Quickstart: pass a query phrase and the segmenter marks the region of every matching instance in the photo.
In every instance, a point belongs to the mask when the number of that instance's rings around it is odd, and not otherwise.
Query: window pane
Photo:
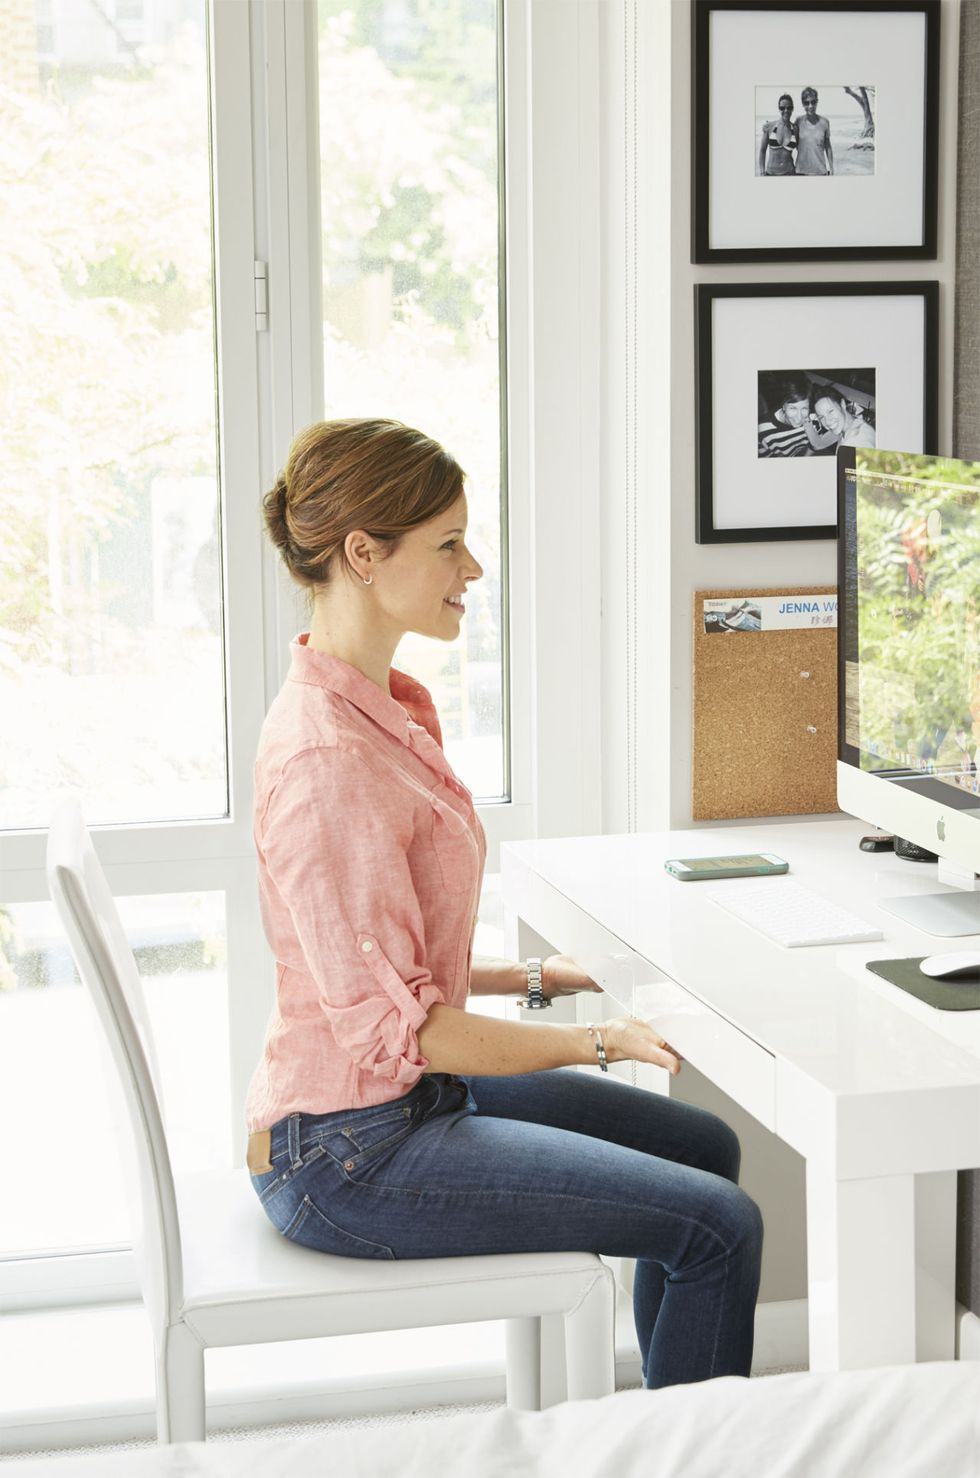
[[[89,824],[202,818],[227,814],[216,425],[205,0],[182,0],[150,9],[78,5],[5,6],[5,45],[0,46],[0,199],[0,442],[0,778],[0,828],[46,827],[53,792],[66,785],[80,790]]]
[[[7,1137],[8,1186],[18,1190],[5,1198],[0,1254],[91,1248],[129,1242],[131,1236],[128,1203],[121,1170],[120,1137],[125,1131],[113,1067],[91,996],[78,979],[54,905],[49,902],[0,906],[0,1093],[7,1123],[19,1129]],[[119,914],[140,971],[157,1048],[171,1156],[176,1172],[227,1167],[231,1157],[231,1119],[226,949],[225,894],[207,893],[118,898]]]
[[[449,759],[478,798],[503,797],[505,784],[502,684],[500,377],[498,233],[497,22],[496,0],[319,0],[320,123],[326,416],[394,416],[443,442],[468,474],[469,544],[485,569],[484,577],[470,588],[460,638],[450,646],[408,634],[394,661],[431,689],[438,707]]]

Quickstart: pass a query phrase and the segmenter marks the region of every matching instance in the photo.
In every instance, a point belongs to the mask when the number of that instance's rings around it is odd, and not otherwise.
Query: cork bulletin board
[[[823,586],[785,590],[769,589],[697,591],[694,597],[692,818],[705,820],[836,812],[837,706],[837,663],[836,588]]]

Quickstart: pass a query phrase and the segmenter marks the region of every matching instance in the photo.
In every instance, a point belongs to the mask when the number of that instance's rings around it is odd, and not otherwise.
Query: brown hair
[[[349,571],[343,548],[348,534],[360,528],[388,547],[388,554],[394,553],[404,533],[449,509],[461,493],[465,474],[451,455],[436,441],[396,420],[351,418],[313,423],[295,436],[283,472],[262,503],[266,528],[293,579],[307,588],[311,609],[316,588],[329,582],[335,553]]]

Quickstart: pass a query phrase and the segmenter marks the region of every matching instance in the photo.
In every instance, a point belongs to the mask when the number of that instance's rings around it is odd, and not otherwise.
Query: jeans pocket
[[[344,1165],[347,1170],[396,1146],[412,1132],[423,1109],[423,1102],[417,1099],[413,1103],[380,1113],[373,1109],[354,1110],[339,1122],[321,1131],[319,1141],[323,1151]]]
[[[307,1193],[303,1198],[282,1234],[289,1240],[310,1249],[350,1257],[389,1260],[394,1260],[394,1253],[391,1248],[347,1232],[328,1219]]]
[[[345,1136],[360,1157],[370,1156],[388,1149],[399,1143],[413,1131],[418,1111],[407,1107],[394,1116],[390,1116],[363,1124],[354,1124]]]

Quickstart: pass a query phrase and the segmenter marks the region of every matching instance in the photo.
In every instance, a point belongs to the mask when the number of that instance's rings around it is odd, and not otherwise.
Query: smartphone
[[[775,875],[787,873],[789,865],[785,860],[773,854],[753,854],[748,855],[675,859],[669,859],[664,864],[666,871],[672,876],[682,881],[711,880],[742,877]]]

